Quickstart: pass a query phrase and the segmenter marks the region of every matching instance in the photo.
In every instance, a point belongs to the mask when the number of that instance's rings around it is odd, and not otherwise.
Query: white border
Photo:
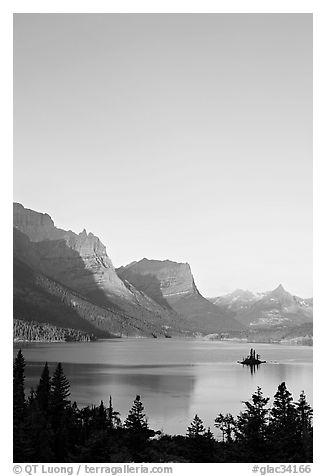
[[[326,76],[325,72],[326,30],[325,2],[319,1],[213,1],[147,0],[137,1],[129,0],[111,1],[107,0],[79,1],[66,0],[48,1],[33,0],[35,1],[6,1],[1,3],[0,9],[1,86],[0,90],[2,147],[0,183],[1,225],[1,271],[0,276],[1,304],[1,326],[3,338],[1,345],[3,376],[0,406],[2,413],[2,440],[6,445],[2,452],[5,465],[4,474],[12,474],[11,455],[12,427],[11,410],[12,392],[11,388],[12,374],[12,306],[11,302],[12,290],[12,250],[8,245],[11,241],[12,211],[12,12],[82,12],[119,12],[123,13],[164,12],[175,13],[179,12],[260,13],[287,13],[312,12],[314,16],[314,195],[314,321],[315,332],[314,359],[314,423],[315,431],[314,446],[315,454],[312,474],[322,474],[322,463],[325,453],[323,441],[323,435],[325,431],[325,398],[323,341],[326,336],[325,328],[326,274],[325,250],[326,244],[325,221],[326,186],[325,163],[326,158],[325,149],[326,122],[325,117],[325,94]],[[222,469],[223,475],[251,473],[251,465],[235,464],[224,464],[222,468],[206,465],[193,465],[191,472],[205,468],[206,474],[215,474]],[[189,474],[188,465],[179,466],[174,474]]]

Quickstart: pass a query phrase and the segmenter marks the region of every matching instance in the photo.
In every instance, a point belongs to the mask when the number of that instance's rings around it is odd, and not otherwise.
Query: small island
[[[262,363],[266,363],[266,361],[260,360],[260,354],[256,353],[256,351],[255,350],[251,348],[250,350],[250,354],[240,362],[239,360],[238,363],[240,363],[244,365],[255,366],[255,365],[259,365]]]

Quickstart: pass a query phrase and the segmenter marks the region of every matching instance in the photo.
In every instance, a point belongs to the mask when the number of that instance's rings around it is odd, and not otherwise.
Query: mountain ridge
[[[180,327],[176,313],[162,307],[155,301],[133,287],[126,285],[117,275],[111,261],[107,255],[105,247],[95,235],[84,230],[80,234],[55,228],[53,221],[49,215],[27,210],[26,216],[24,207],[20,204],[14,204],[14,257],[25,263],[32,269],[70,289],[80,294],[84,299],[100,308],[124,317],[125,321],[137,330],[133,335],[183,335],[184,331]]]
[[[160,301],[164,300],[168,305],[178,313],[184,315],[188,321],[193,326],[197,325],[197,330],[204,333],[228,331],[239,331],[243,330],[244,326],[233,319],[232,313],[221,311],[203,297],[196,286],[189,263],[178,263],[174,261],[166,260],[150,260],[146,258],[138,262],[134,262],[126,266],[118,268],[117,272],[121,279],[127,279],[137,287],[143,287],[145,292],[155,299]],[[148,284],[156,282],[155,289]]]
[[[236,314],[235,318],[240,322],[249,327],[264,327],[281,325],[294,326],[302,324],[306,322],[312,322],[313,316],[313,299],[309,298],[305,299],[291,294],[280,283],[274,290],[258,293],[238,289],[230,293],[214,298],[208,298],[214,304],[235,312]]]
[[[14,312],[22,319],[24,306],[29,319],[36,315],[48,312],[53,325],[64,326],[60,314],[66,313],[69,326],[73,322],[81,331],[84,324],[88,332],[95,329],[108,335],[133,336],[189,336],[230,333],[234,336],[244,335],[246,330],[298,326],[306,322],[312,322],[312,299],[304,299],[290,295],[281,284],[271,291],[263,293],[255,293],[238,289],[226,295],[215,298],[206,299],[197,288],[189,263],[180,263],[168,259],[162,260],[143,258],[116,269],[107,253],[106,247],[97,236],[85,229],[78,233],[57,228],[50,215],[25,208],[22,204],[14,203],[14,223],[13,239],[14,261]],[[71,304],[80,298],[79,306]]]

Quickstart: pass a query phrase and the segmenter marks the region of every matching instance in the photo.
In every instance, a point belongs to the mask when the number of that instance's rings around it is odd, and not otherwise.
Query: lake
[[[114,408],[121,413],[121,419],[125,419],[136,395],[140,395],[151,427],[172,434],[184,434],[196,412],[212,431],[216,414],[229,412],[236,416],[244,407],[241,401],[248,400],[257,387],[261,386],[265,396],[273,397],[279,384],[284,380],[296,401],[301,390],[305,391],[308,401],[312,406],[312,347],[265,344],[254,344],[256,350],[267,363],[259,366],[255,373],[251,374],[250,368],[236,363],[247,355],[252,344],[223,341],[210,341],[167,339],[116,339],[85,343],[15,344],[14,349],[15,356],[18,348],[22,349],[26,362],[26,394],[31,387],[36,387],[45,361],[49,363],[50,371],[60,360],[71,385],[71,399],[81,405],[98,404],[102,398],[106,405],[111,394]]]

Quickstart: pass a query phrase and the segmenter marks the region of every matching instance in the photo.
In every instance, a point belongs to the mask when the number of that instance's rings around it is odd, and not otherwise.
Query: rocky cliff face
[[[29,264],[37,267],[40,271],[79,292],[87,296],[101,298],[105,302],[105,297],[122,296],[128,300],[132,300],[133,296],[124,285],[117,275],[111,261],[108,256],[105,247],[97,237],[85,230],[78,234],[56,228],[53,221],[49,215],[36,212],[25,208],[20,204],[14,203],[14,227],[28,237],[33,244],[34,256],[32,263],[30,256]]]
[[[213,305],[200,294],[195,284],[189,264],[145,259],[120,269],[116,272],[104,246],[100,239],[85,230],[78,234],[57,228],[49,215],[24,208],[21,204],[14,203],[14,254],[16,259],[44,278],[53,280],[73,293],[77,294],[86,302],[106,311],[104,319],[94,319],[95,326],[110,332],[126,335],[190,335],[194,333],[206,334],[222,331],[240,331],[244,327],[233,318],[232,312]],[[19,292],[19,277],[16,272],[16,296],[20,296],[20,310],[26,304],[35,311],[40,302],[33,307],[29,300],[28,292],[24,294],[23,301]]]
[[[115,333],[119,332],[123,335],[151,335],[182,334],[183,330],[180,326],[176,313],[163,307],[157,302],[143,293],[127,282],[123,282],[118,276],[106,251],[105,247],[97,237],[83,230],[80,234],[56,228],[53,221],[48,215],[25,209],[21,204],[14,204],[14,257],[18,260],[47,278],[51,278],[68,289],[99,308],[106,309],[105,320],[95,319],[95,325],[106,331]],[[16,296],[19,295],[19,284],[16,287]],[[16,282],[19,283],[19,275],[16,274]]]
[[[13,208],[13,223],[15,227],[28,236],[31,241],[36,242],[47,240],[55,240],[64,238],[66,231],[56,228],[53,221],[49,215],[44,213],[40,213],[30,209],[28,209],[19,203],[14,203]]]
[[[144,292],[149,295],[155,300],[170,307],[184,318],[193,329],[204,334],[223,331],[239,331],[243,329],[243,326],[233,318],[233,313],[223,310],[222,311],[203,297],[198,290],[195,284],[191,269],[188,263],[178,263],[167,260],[163,261],[155,260],[149,260],[145,258],[138,262],[134,262],[117,270],[118,275],[123,279],[133,283],[138,289],[142,288]]]
[[[158,326],[156,322],[140,320],[114,308],[104,307],[99,306],[89,301],[79,294],[66,287],[60,283],[36,271],[17,258],[14,258],[13,274],[14,280],[13,286],[14,294],[13,305],[14,317],[25,321],[47,323],[57,326],[85,331],[100,338],[115,337],[143,336],[150,337],[154,335],[163,337],[167,333],[165,328]]]
[[[163,261],[155,260],[149,260],[145,258],[140,261],[118,269],[118,274],[121,276],[129,276],[132,281],[132,275],[155,277],[158,283],[162,297],[166,300],[178,300],[180,297],[193,294],[199,294],[194,281],[190,267],[188,263],[179,263],[168,260]]]

